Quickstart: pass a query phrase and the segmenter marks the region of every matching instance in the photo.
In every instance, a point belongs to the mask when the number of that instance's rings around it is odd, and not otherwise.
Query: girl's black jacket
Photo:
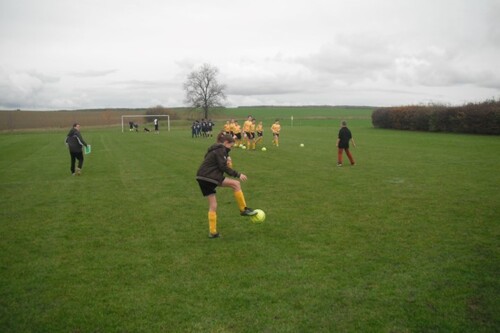
[[[208,148],[203,161],[197,172],[196,179],[205,181],[221,185],[224,179],[224,173],[236,178],[240,178],[240,173],[235,170],[231,169],[227,164],[227,159],[229,155],[230,150],[220,143],[217,143]]]
[[[76,153],[81,152],[82,152],[82,148],[83,146],[87,146],[86,142],[84,141],[79,131],[73,128],[69,131],[69,132],[66,139],[66,142],[69,148],[70,152]]]

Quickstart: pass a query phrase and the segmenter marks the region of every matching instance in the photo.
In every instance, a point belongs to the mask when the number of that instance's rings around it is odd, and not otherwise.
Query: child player
[[[231,130],[231,125],[229,120],[227,120],[223,127],[223,132],[226,134],[230,134]]]
[[[260,142],[262,141],[263,137],[263,124],[261,120],[257,125],[255,131],[256,131],[256,135],[255,144],[256,145]]]
[[[242,138],[241,133],[241,127],[238,122],[237,120],[234,121],[233,132],[233,137],[235,137],[235,147],[240,147]]]
[[[279,121],[279,119],[276,119],[275,123],[273,124],[271,128],[273,135],[273,145],[276,145],[278,148],[279,146],[279,138],[281,127]]]
[[[249,115],[243,125],[243,130],[247,145],[247,148],[251,149],[250,148],[250,144],[253,139],[250,132],[252,123],[252,117],[253,116]]]
[[[230,163],[229,153],[234,144],[234,138],[230,135],[220,133],[217,138],[217,142],[209,147],[202,163],[198,170],[196,178],[199,184],[203,196],[207,197],[209,205],[208,215],[209,227],[209,238],[217,238],[220,236],[217,230],[217,211],[216,186],[233,188],[234,195],[240,211],[240,215],[245,216],[252,216],[258,213],[252,209],[247,207],[241,187],[240,181],[230,178],[226,178],[223,174],[227,174],[242,181],[247,181],[247,176],[231,168]]]
[[[254,117],[250,126],[250,136],[251,138],[249,148],[251,150],[255,150],[256,148],[256,140],[255,142],[256,136],[256,121]]]

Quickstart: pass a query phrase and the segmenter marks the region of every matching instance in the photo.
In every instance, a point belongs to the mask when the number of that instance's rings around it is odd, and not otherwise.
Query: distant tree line
[[[406,106],[382,108],[375,109],[372,115],[372,123],[374,127],[379,128],[406,130],[438,132],[446,132],[497,135],[500,135],[500,101],[494,100],[490,100],[480,103],[471,103],[461,106],[448,106],[440,105],[418,106]]]

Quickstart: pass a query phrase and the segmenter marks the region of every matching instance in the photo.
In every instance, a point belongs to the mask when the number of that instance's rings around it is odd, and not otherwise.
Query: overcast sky
[[[0,0],[0,109],[66,109],[116,107],[184,106],[183,84],[189,73],[206,62],[219,69],[218,82],[226,85],[227,106],[262,105],[362,105],[383,106],[436,103],[457,105],[500,97],[500,0],[208,0]]]

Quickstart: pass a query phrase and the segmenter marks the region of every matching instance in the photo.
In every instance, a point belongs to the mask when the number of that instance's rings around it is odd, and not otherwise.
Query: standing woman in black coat
[[[74,123],[72,128],[69,132],[66,138],[66,145],[68,146],[71,158],[71,168],[70,168],[72,175],[80,175],[84,160],[83,151],[83,146],[87,147],[87,143],[83,139],[80,132],[80,124]],[[77,158],[78,160],[78,166],[75,170],[75,164]]]

